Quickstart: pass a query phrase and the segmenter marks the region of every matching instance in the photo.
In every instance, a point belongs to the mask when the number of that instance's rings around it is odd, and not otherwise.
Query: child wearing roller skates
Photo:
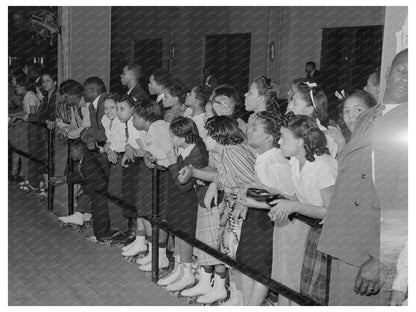
[[[105,197],[96,193],[96,191],[102,191],[107,190],[108,179],[106,174],[100,163],[91,151],[89,151],[85,143],[80,140],[77,140],[71,143],[71,157],[76,163],[73,173],[69,173],[62,177],[52,177],[50,182],[57,184],[67,183],[76,184],[80,184],[83,192],[86,195],[90,198],[92,206],[93,228],[94,235],[97,241],[103,242],[111,236],[109,215],[107,201]]]
[[[169,185],[168,196],[169,194],[168,222],[172,227],[178,229],[192,237],[195,236],[198,202],[197,192],[201,185],[196,183],[195,177],[184,184],[179,183],[179,170],[185,166],[192,166],[195,168],[202,168],[208,166],[208,153],[202,140],[199,135],[197,126],[192,119],[184,117],[179,117],[174,120],[170,126],[170,134],[174,148],[182,151],[177,153],[172,150],[168,155],[168,159],[171,164],[169,167],[170,174],[173,181]],[[194,286],[195,278],[192,272],[192,246],[177,237],[175,239],[176,259],[174,268],[170,273],[158,281],[158,285],[165,286],[167,291],[176,292]]]
[[[181,171],[181,182],[184,183],[191,177],[206,181],[212,181],[205,193],[199,194],[199,202],[196,238],[234,258],[238,244],[239,233],[245,212],[243,206],[236,204],[235,199],[237,194],[245,192],[246,188],[255,185],[254,158],[252,154],[243,143],[244,139],[236,121],[226,116],[214,116],[207,121],[206,126],[208,135],[206,141],[207,150],[212,153],[210,166],[202,169],[190,167],[184,167]],[[196,248],[196,252],[201,269],[199,283],[193,288],[182,291],[181,296],[198,297],[196,302],[206,304],[220,303],[229,299],[229,290],[227,290],[226,280],[228,276],[227,268],[221,262]],[[219,190],[224,191],[224,199],[218,200]],[[211,288],[211,279],[214,272],[214,282]],[[220,214],[223,222],[220,228]],[[222,227],[223,235],[219,233]]]
[[[159,184],[160,215],[162,219],[166,219],[168,201],[167,196],[167,169],[170,164],[167,158],[168,153],[173,147],[169,132],[169,124],[160,118],[162,118],[160,106],[149,100],[144,100],[135,106],[132,123],[136,130],[145,133],[144,139],[140,141],[143,146],[142,153],[143,161],[139,161],[139,182],[137,190],[137,203],[136,207],[138,216],[152,215],[152,170],[156,167],[159,172],[160,186]],[[145,257],[137,259],[136,263],[140,265],[139,269],[145,272],[150,272],[152,269],[151,261],[152,251],[152,230],[150,222],[142,219],[144,227],[144,234],[146,234],[149,248],[148,253]],[[169,262],[166,252],[167,233],[160,229],[159,238],[159,269],[168,268]]]

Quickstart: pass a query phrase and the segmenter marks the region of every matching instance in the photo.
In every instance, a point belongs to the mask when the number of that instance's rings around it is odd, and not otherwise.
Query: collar
[[[382,111],[382,116],[383,116],[389,112],[396,108],[400,105],[402,104],[386,104],[385,103],[384,108]]]
[[[101,93],[98,97],[97,95],[97,98],[92,102],[94,109],[97,109],[98,103],[102,95]]]
[[[279,150],[275,147],[274,147],[270,149],[261,154],[258,154],[257,159],[257,161],[264,161],[262,160],[266,159],[271,155],[275,153]]]
[[[158,103],[162,100],[164,99],[164,93],[162,93],[158,95],[156,101],[156,103]]]
[[[180,154],[182,156],[183,160],[187,157],[189,156],[196,144],[190,144],[189,146],[181,151]]]

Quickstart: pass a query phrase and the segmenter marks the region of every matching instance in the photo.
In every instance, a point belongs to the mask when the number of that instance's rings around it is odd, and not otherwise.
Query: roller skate
[[[182,297],[181,292],[194,286],[195,284],[195,277],[193,273],[192,272],[192,264],[190,263],[182,263],[181,265],[180,263],[179,273],[180,271],[179,277],[174,281],[166,286],[165,290],[169,291],[169,294],[178,298]]]
[[[213,286],[210,291],[206,294],[199,297],[198,298],[196,302],[205,305],[210,305],[215,306],[220,305],[225,302],[228,301],[230,296],[229,287],[226,287],[226,282],[227,278],[225,277],[222,278],[220,275],[216,274],[215,273],[213,282]]]
[[[197,284],[193,287],[188,289],[183,290],[180,295],[183,297],[187,297],[187,300],[188,304],[193,305],[197,303],[197,301],[198,297],[203,296],[207,294],[211,291],[212,287],[211,282],[212,276],[212,272],[206,272],[202,266],[199,270],[199,280]]]
[[[144,236],[135,236],[135,239],[131,242],[123,247],[122,250],[123,250],[121,254],[125,259],[127,262],[132,263],[136,262],[136,261],[140,256],[144,256],[145,252],[147,251],[147,247],[146,240]]]
[[[119,247],[120,249],[126,244],[128,244],[133,241],[135,237],[135,233],[134,232],[130,232],[114,231],[112,235],[110,237],[102,239],[105,241],[105,245],[108,247],[115,246]]]
[[[140,265],[139,268],[142,271],[147,272],[151,272],[152,270],[152,243],[149,243],[149,249],[148,253],[145,257],[136,260],[136,263]],[[159,248],[159,268],[160,270],[165,269],[166,272],[169,265],[169,260],[167,257],[166,252],[166,248]]]
[[[166,274],[158,280],[157,284],[160,286],[166,286],[175,281],[180,275],[181,270],[180,257],[179,255],[175,255],[174,258],[174,264],[172,269],[167,272],[167,274]]]
[[[63,229],[67,228],[71,228],[73,230],[78,233],[80,233],[85,221],[86,224],[91,223],[91,214],[87,213],[84,213],[76,212],[72,215],[60,217],[58,219],[60,223],[60,227]]]

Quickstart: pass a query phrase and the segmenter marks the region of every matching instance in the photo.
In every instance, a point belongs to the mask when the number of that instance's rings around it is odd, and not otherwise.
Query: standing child
[[[282,154],[279,148],[278,141],[280,138],[280,122],[273,113],[263,111],[255,114],[251,119],[251,124],[248,130],[248,142],[252,148],[256,150],[258,155],[256,159],[255,169],[259,187],[268,191],[273,194],[278,194],[288,197],[294,195],[294,188],[291,175],[291,168],[289,162]],[[273,247],[273,224],[268,216],[268,213],[271,207],[266,203],[257,201],[248,197],[243,196],[240,202],[245,206],[249,208],[246,219],[243,224],[239,246],[237,252],[237,260],[268,277],[271,276]],[[267,294],[268,290],[266,286],[241,273],[244,305],[255,306],[261,305]]]
[[[311,117],[299,115],[295,117],[281,127],[281,138],[279,142],[282,153],[286,157],[290,157],[290,163],[297,200],[278,200],[271,203],[273,207],[270,213],[271,219],[277,223],[274,239],[272,278],[288,287],[311,297],[317,302],[324,303],[326,288],[326,260],[325,255],[316,251],[316,246],[319,239],[320,229],[311,227],[296,219],[289,221],[288,216],[293,213],[298,213],[313,218],[324,218],[337,174],[337,161],[329,155],[325,136]],[[279,295],[279,305],[294,305],[290,301]]]
[[[134,241],[123,248],[122,255],[126,257],[131,257],[147,250],[146,235],[143,220],[137,215],[137,207],[142,204],[139,197],[141,181],[148,181],[149,176],[145,176],[146,172],[139,169],[144,168],[143,158],[144,152],[143,143],[140,143],[145,139],[146,132],[137,130],[133,124],[133,113],[135,108],[138,103],[130,96],[125,96],[117,102],[117,117],[125,126],[124,130],[126,138],[125,151],[121,161],[122,171],[122,199],[131,205],[136,207],[135,211],[123,209],[123,217],[136,219],[136,237]]]
[[[160,216],[165,221],[167,217],[168,202],[167,197],[167,184],[162,182],[168,180],[168,173],[166,169],[170,164],[167,154],[173,149],[172,142],[170,136],[168,123],[160,119],[162,118],[160,108],[157,104],[149,100],[143,100],[140,104],[135,107],[133,117],[133,124],[136,129],[140,131],[145,131],[146,135],[143,141],[145,153],[143,159],[146,167],[140,167],[140,173],[137,212],[139,216],[144,215],[150,216],[152,212],[152,183],[150,183],[152,175],[152,170],[156,167],[159,172],[159,178],[161,182],[159,186]],[[149,244],[149,254],[143,258],[139,258],[136,262],[140,265],[139,269],[146,272],[150,272],[152,268],[151,260],[152,256],[152,230],[150,222],[143,220],[145,230]],[[166,268],[170,265],[166,253],[166,249],[167,233],[160,229],[159,238],[159,268]]]
[[[196,191],[201,185],[196,184],[196,179],[192,179],[185,184],[181,184],[178,177],[180,169],[186,166],[192,166],[195,168],[202,168],[208,166],[208,153],[203,142],[198,133],[198,128],[191,118],[177,117],[170,126],[170,132],[174,147],[182,150],[177,157],[173,152],[168,155],[169,161],[173,164],[169,166],[169,170],[177,190],[169,186],[169,194],[168,223],[174,228],[178,229],[192,237],[195,237],[195,233],[198,207],[198,199]],[[176,237],[175,242],[176,250],[178,251],[177,258],[174,269],[170,274],[159,280],[158,284],[165,287],[169,291],[179,291],[194,285],[195,278],[192,272],[192,246],[180,239]]]
[[[31,155],[36,155],[36,150],[37,146],[36,142],[37,132],[37,126],[27,123],[30,114],[35,114],[40,106],[40,102],[36,95],[35,82],[34,78],[30,78],[23,76],[16,77],[16,95],[23,95],[23,108],[24,114],[21,118],[25,122],[15,126],[20,127],[21,134],[18,148]],[[27,191],[36,190],[38,180],[36,176],[37,170],[37,165],[23,156],[21,159],[24,181],[20,183],[21,189]]]
[[[99,148],[102,152],[106,153],[109,164],[109,179],[108,192],[112,195],[121,198],[122,196],[122,168],[121,164],[122,160],[122,154],[125,150],[126,140],[126,127],[125,123],[121,122],[117,116],[117,109],[118,95],[110,94],[104,98],[104,115],[101,121],[104,128],[107,140],[103,148]],[[128,224],[127,219],[123,217],[122,208],[111,202],[109,202],[109,210],[112,229],[118,229],[120,238],[127,235],[122,235],[128,231]]]
[[[221,250],[234,258],[238,243],[239,233],[227,227],[224,231],[236,238],[232,242],[226,238],[227,234],[223,235],[217,242],[219,224],[219,220],[211,219],[209,212],[213,200],[216,207],[218,200],[218,190],[223,190],[225,194],[220,204],[223,217],[228,219],[227,224],[234,222],[237,226],[241,225],[241,218],[244,214],[244,207],[235,201],[236,196],[241,193],[245,193],[246,189],[255,185],[254,156],[243,143],[243,137],[236,121],[226,116],[215,116],[207,121],[206,126],[208,133],[206,144],[207,150],[211,152],[214,160],[214,166],[217,172],[211,170],[191,168],[190,172],[193,177],[207,181],[212,181],[206,192],[203,205],[198,209],[205,209],[205,213],[198,214],[198,222],[200,226],[197,231],[197,237],[208,244],[213,246],[221,244]],[[228,274],[226,267],[217,260],[215,261],[201,252],[198,252],[198,260],[202,266],[200,282],[194,287],[181,293],[185,296],[201,296],[196,300],[200,303],[211,303],[228,298],[225,282]],[[215,263],[214,286],[209,286],[213,269]]]

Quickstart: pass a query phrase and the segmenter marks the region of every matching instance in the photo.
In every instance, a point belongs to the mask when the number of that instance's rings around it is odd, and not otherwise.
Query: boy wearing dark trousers
[[[102,242],[106,239],[111,237],[113,233],[111,232],[108,205],[106,197],[97,194],[96,191],[102,191],[107,190],[108,178],[100,162],[98,161],[93,152],[89,151],[85,143],[80,140],[76,140],[71,145],[71,158],[75,161],[74,172],[72,173],[68,173],[63,177],[52,177],[51,182],[58,184],[65,183],[80,184],[84,194],[90,197],[92,204],[93,230],[96,240]]]

